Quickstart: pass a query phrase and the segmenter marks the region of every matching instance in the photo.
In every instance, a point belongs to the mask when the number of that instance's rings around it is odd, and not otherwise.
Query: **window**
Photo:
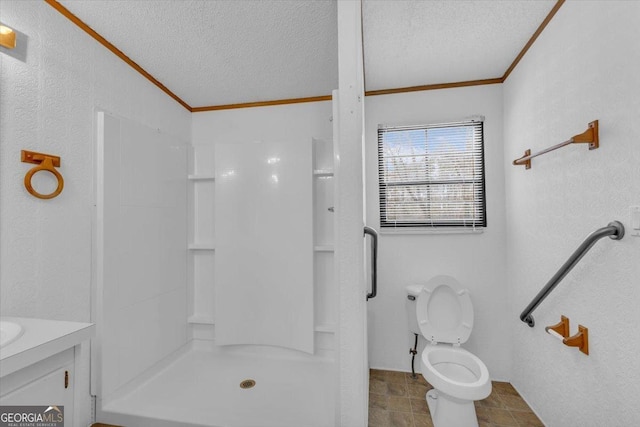
[[[380,228],[434,227],[454,227],[473,228],[486,227],[486,207],[484,173],[483,132],[483,120],[429,125],[394,127],[378,126],[378,152],[380,207]]]

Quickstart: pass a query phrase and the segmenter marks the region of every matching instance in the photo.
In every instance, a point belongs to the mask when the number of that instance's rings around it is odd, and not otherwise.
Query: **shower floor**
[[[97,418],[101,422],[132,426],[159,426],[274,427],[324,427],[335,424],[335,371],[333,362],[325,359],[309,360],[292,357],[260,356],[240,351],[212,351],[204,345],[193,345],[188,349],[145,376],[146,380],[136,386],[131,386],[120,396],[104,405]],[[248,379],[255,380],[255,386],[244,390],[239,384]]]

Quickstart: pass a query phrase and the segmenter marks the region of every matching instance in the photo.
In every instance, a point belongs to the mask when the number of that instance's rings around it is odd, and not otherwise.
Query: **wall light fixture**
[[[4,47],[8,49],[14,49],[16,46],[16,34],[14,30],[4,25],[0,25],[0,46]]]

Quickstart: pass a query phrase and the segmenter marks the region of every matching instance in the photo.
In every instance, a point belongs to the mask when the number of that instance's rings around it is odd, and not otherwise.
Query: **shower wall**
[[[179,139],[129,120],[99,111],[97,115],[97,176],[96,267],[97,275],[96,298],[96,317],[99,352],[94,352],[98,372],[96,393],[105,403],[113,393],[187,342],[186,314],[186,232],[186,189],[187,143]]]
[[[94,173],[92,161],[94,146],[94,108],[103,108],[185,140],[190,140],[191,114],[185,109],[43,1],[19,1],[1,0],[0,5],[0,20],[24,35],[23,56],[18,58],[0,53],[0,251],[0,312],[4,315],[21,316],[86,322],[91,321],[92,245],[92,224],[94,197]],[[29,166],[20,162],[20,149],[28,149],[62,156],[60,172],[65,180],[65,189],[59,197],[49,200],[39,200],[29,195],[21,182]],[[89,346],[85,345],[80,356],[80,370],[75,374],[76,400],[74,419],[81,425],[90,424],[89,363]]]
[[[222,171],[215,171],[216,160],[215,156],[216,146],[220,144],[248,144],[259,141],[302,145],[311,149],[313,159],[308,171],[310,177],[314,169],[313,179],[307,190],[313,201],[313,224],[311,228],[313,244],[313,304],[313,347],[322,354],[333,350],[336,324],[335,309],[337,297],[333,272],[333,215],[328,209],[333,206],[332,147],[332,103],[320,102],[197,113],[193,114],[192,129],[193,152],[190,161],[190,223],[189,236],[190,246],[189,263],[190,305],[189,310],[190,334],[192,338],[215,341],[216,305],[225,303],[214,299],[219,293],[216,289],[216,245],[216,233],[213,224],[219,224],[215,207],[217,178]],[[279,296],[289,304],[298,304],[286,294]],[[287,239],[283,231],[279,238]]]
[[[216,343],[220,345],[242,344],[273,345],[300,350],[312,354],[314,346],[313,257],[313,204],[312,141],[267,141],[219,143],[215,146],[216,183],[214,206],[215,249],[214,280],[214,294]]]
[[[599,119],[600,147],[590,152],[584,144],[572,145],[533,159],[530,171],[521,166],[507,166],[506,182],[508,230],[508,284],[510,295],[512,338],[513,384],[547,426],[630,426],[640,424],[640,342],[637,329],[640,322],[640,237],[631,236],[629,206],[640,205],[640,81],[637,76],[640,65],[640,2],[628,1],[565,2],[504,85],[505,115],[505,156],[508,161],[521,157],[526,148],[534,152],[558,143],[584,131],[588,122]],[[622,240],[601,239],[534,312],[536,324],[533,329],[518,320],[519,314],[589,233],[613,220],[622,221],[628,231]],[[589,356],[563,345],[544,332],[544,327],[558,322],[561,315],[570,317],[572,335],[580,323],[589,329]]]

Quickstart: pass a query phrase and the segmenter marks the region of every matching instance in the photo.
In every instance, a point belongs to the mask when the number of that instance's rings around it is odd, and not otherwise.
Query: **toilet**
[[[473,325],[473,308],[469,294],[453,277],[441,275],[432,278],[424,285],[412,285],[407,287],[407,315],[411,332],[423,336],[428,343],[421,355],[421,365],[422,375],[434,388],[427,393],[426,398],[434,426],[439,427],[477,427],[478,423],[473,401],[484,399],[491,394],[491,383],[487,367],[479,358],[461,347],[469,338]]]

